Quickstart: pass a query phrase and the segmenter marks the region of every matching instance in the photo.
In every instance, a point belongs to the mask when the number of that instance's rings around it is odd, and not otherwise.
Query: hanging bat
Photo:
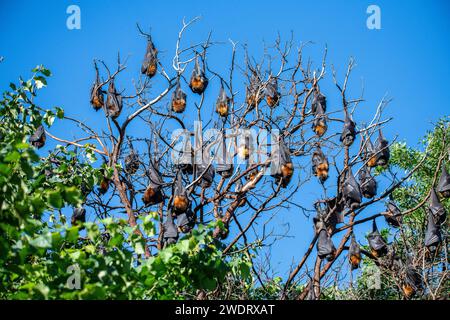
[[[317,250],[319,258],[324,259],[325,257],[328,261],[332,261],[334,259],[336,250],[332,241],[328,233],[325,229],[322,229],[319,233],[317,245]]]
[[[354,176],[351,167],[345,170],[345,176],[342,187],[342,195],[347,206],[349,208],[354,211],[360,204],[362,200],[361,195],[360,187],[357,182]]]
[[[216,102],[216,112],[222,117],[227,117],[229,112],[230,99],[226,94],[225,90],[224,89],[222,85],[220,89],[219,95]]]
[[[163,224],[163,234],[164,246],[170,245],[176,243],[178,239],[178,230],[176,226],[173,221],[172,215],[171,213],[167,213],[166,221]]]
[[[180,83],[178,83],[175,90],[172,95],[171,105],[172,107],[172,111],[178,113],[183,113],[186,107],[186,94],[181,90]]]
[[[274,107],[278,105],[280,100],[280,94],[278,91],[278,85],[277,78],[273,77],[269,77],[271,78],[269,79],[266,87],[265,90],[266,101],[269,106],[270,107]]]
[[[220,176],[221,175],[224,178],[228,178],[232,175],[234,168],[233,164],[231,163],[233,159],[229,159],[228,153],[227,151],[226,142],[224,137],[222,134],[222,140],[218,146],[217,149],[217,163],[216,170]]]
[[[370,249],[373,256],[378,258],[384,256],[387,252],[387,245],[385,241],[379,232],[374,218],[373,223],[372,231],[368,236],[368,240]]]
[[[354,270],[358,268],[360,264],[362,257],[361,259],[361,254],[360,247],[356,241],[354,234],[352,233],[351,241],[350,246],[348,252],[348,256],[349,262],[351,266],[351,270]]]
[[[156,74],[157,70],[157,50],[154,45],[154,44],[151,39],[151,37],[148,37],[147,43],[147,47],[143,62],[141,68],[141,73],[146,75],[150,78],[151,78]]]
[[[352,145],[355,139],[356,133],[355,126],[355,122],[351,119],[350,115],[346,112],[343,130],[340,137],[340,141],[342,142],[344,146],[348,147]]]
[[[96,79],[91,88],[90,97],[90,102],[95,111],[97,111],[103,107],[104,105],[104,94],[102,89],[101,82],[99,76],[99,74],[96,63],[95,65],[96,71]]]
[[[319,108],[314,120],[312,124],[312,128],[315,133],[318,137],[322,137],[326,132],[328,128],[325,114],[321,110],[320,104],[318,107]]]
[[[408,264],[406,268],[406,273],[404,281],[402,285],[402,290],[406,298],[409,299],[422,287],[422,280],[421,276],[417,270],[409,263]]]
[[[46,136],[44,128],[41,124],[29,138],[29,141],[31,145],[39,149],[42,148],[45,144],[46,140]]]
[[[424,242],[425,246],[429,248],[432,252],[440,243],[441,241],[441,237],[440,226],[436,225],[434,217],[431,211],[427,210],[428,211],[427,218],[427,227],[426,229]]]
[[[137,154],[132,150],[132,152],[126,156],[125,161],[125,171],[130,174],[135,174],[139,168],[139,158]]]
[[[320,202],[315,202],[314,206],[316,210],[316,215],[313,219],[314,224],[316,228],[316,232],[319,232],[321,228],[325,227],[330,235],[332,234],[336,228],[336,224],[344,222],[342,212],[342,208],[336,206],[337,198],[333,197],[335,198],[330,198],[325,200],[325,206]]]
[[[441,203],[434,189],[435,188],[431,188],[431,195],[430,200],[429,209],[435,218],[435,221],[439,224],[441,224],[445,222],[446,216],[447,213],[445,208]]]
[[[238,206],[241,207],[245,206],[247,201],[245,195],[243,195],[240,191],[242,187],[241,179],[240,181],[239,179],[236,183],[235,187],[236,199],[239,200]]]
[[[437,186],[437,190],[440,195],[445,198],[450,198],[450,175],[447,171],[445,165],[446,164],[442,164],[442,170],[440,178]]]
[[[182,176],[180,171],[178,171],[174,182],[173,193],[173,207],[176,214],[178,214],[186,212],[190,206],[190,202],[188,198],[187,192],[183,185]]]
[[[440,178],[437,186],[437,190],[440,195],[445,198],[450,198],[450,175],[447,171],[445,165],[446,164],[442,164],[442,170]]]
[[[101,194],[105,194],[108,191],[110,183],[110,179],[106,178],[108,177],[103,177],[103,178],[100,184],[99,190]]]
[[[328,176],[329,166],[328,161],[324,154],[319,146],[318,146],[314,152],[312,156],[312,170],[314,175],[319,178],[320,182],[323,183],[327,180]]]
[[[362,196],[369,199],[374,197],[376,195],[377,191],[377,185],[376,181],[372,175],[371,176],[370,169],[365,166],[360,170],[359,175],[359,179]]]
[[[195,224],[195,219],[194,214],[191,209],[188,209],[185,213],[179,214],[177,217],[177,221],[178,231],[185,234],[190,232],[193,228]]]
[[[388,141],[384,138],[382,134],[381,129],[379,129],[379,135],[376,142],[375,149],[377,156],[377,165],[384,166],[388,164],[390,157],[390,153],[388,145]]]
[[[281,182],[281,187],[286,188],[290,181],[293,175],[294,169],[290,154],[290,150],[289,149],[284,142],[281,138],[279,142],[275,147],[271,156],[271,175],[277,182]]]
[[[179,158],[175,160],[175,167],[177,170],[181,170],[183,174],[192,174],[193,172],[194,151],[193,150],[189,140],[185,140],[185,142],[183,146],[183,151],[182,149],[179,153]]]
[[[149,172],[150,180],[148,185],[145,191],[142,200],[146,207],[147,206],[158,204],[164,201],[164,197],[162,191],[163,181],[158,171],[157,165],[155,164],[153,160],[150,160],[150,165]]]
[[[205,158],[202,162],[201,164],[197,165],[197,177],[202,176],[201,181],[202,179],[202,188],[206,188],[210,187],[214,179],[215,174],[215,170],[212,164],[212,163]]]
[[[387,207],[387,211],[382,214],[385,218],[387,223],[391,226],[397,228],[401,226],[402,222],[402,214],[400,210],[392,200],[388,202]]]
[[[204,70],[201,69],[198,60],[198,56],[196,56],[194,69],[192,73],[189,85],[193,93],[200,94],[202,94],[205,90],[208,85],[208,80],[205,75]]]
[[[79,207],[74,209],[71,218],[71,225],[73,226],[77,226],[81,224],[86,222],[86,211],[83,207]]]
[[[115,89],[114,79],[111,79],[109,83],[106,105],[107,116],[112,117],[110,118],[116,119],[120,115],[123,106],[121,94],[117,92],[116,87]]]
[[[252,108],[256,107],[261,101],[262,100],[261,89],[261,83],[258,76],[256,72],[252,72],[252,77],[250,78],[250,82],[247,88],[246,89],[246,103]]]
[[[377,158],[375,149],[370,139],[370,137],[367,137],[367,138],[363,140],[364,145],[364,149],[362,150],[361,155],[363,161],[367,161],[366,165],[370,168],[377,166]]]
[[[314,115],[316,115],[319,109],[324,113],[325,113],[327,108],[326,97],[321,93],[317,90],[315,90],[314,93],[313,99],[311,105],[311,110]]]

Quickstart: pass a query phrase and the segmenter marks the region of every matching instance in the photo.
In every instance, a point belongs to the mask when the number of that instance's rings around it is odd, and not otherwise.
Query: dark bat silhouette
[[[354,270],[358,268],[362,258],[361,257],[361,251],[360,247],[356,241],[355,236],[352,232],[350,247],[349,245],[348,256],[349,262],[351,266],[351,269]]]
[[[340,137],[340,141],[344,144],[343,145],[348,147],[352,145],[355,139],[356,133],[355,126],[355,122],[352,120],[350,115],[346,112],[343,130]]]
[[[228,178],[232,175],[234,167],[232,163],[232,160],[228,154],[227,149],[225,138],[222,134],[222,139],[217,148],[217,162],[216,169],[217,173],[223,177],[224,178]]]
[[[131,174],[135,174],[137,171],[139,167],[139,157],[132,149],[131,153],[126,156],[125,161],[125,169],[127,173]]]
[[[146,75],[150,78],[151,78],[156,74],[157,70],[157,50],[154,45],[154,44],[149,36],[147,42],[147,47],[143,62],[141,68],[141,73]]]
[[[435,218],[435,221],[439,224],[440,224],[444,223],[447,214],[446,210],[439,200],[439,199],[433,187],[431,190],[431,195],[430,200],[429,209]]]
[[[382,134],[381,129],[379,129],[379,135],[376,141],[375,148],[375,150],[377,154],[377,165],[384,166],[388,164],[390,157],[390,152],[388,146],[388,141],[384,138]]]
[[[249,85],[246,89],[246,102],[249,106],[253,108],[257,106],[261,101],[262,100],[261,87],[261,83],[259,78],[257,74],[253,70]]]
[[[441,234],[439,225],[436,224],[435,219],[432,212],[429,210],[427,210],[427,227],[426,229],[424,243],[427,248],[433,253],[441,242]]]
[[[392,200],[390,200],[387,205],[387,211],[382,214],[385,218],[387,223],[391,226],[397,228],[401,226],[403,218],[401,211],[397,206]]]
[[[189,233],[193,228],[195,224],[195,218],[194,214],[190,208],[184,213],[182,213],[177,216],[177,225],[179,232],[185,233]]]
[[[271,176],[275,179],[277,183],[281,183],[281,185],[284,189],[289,183],[293,175],[294,169],[290,154],[290,150],[289,149],[284,142],[284,141],[281,137],[279,143],[274,146],[271,156]]]
[[[220,116],[225,117],[229,114],[230,103],[230,99],[226,94],[225,90],[224,89],[222,85],[220,89],[219,95],[216,102],[216,111]]]
[[[102,89],[101,83],[98,70],[96,65],[96,79],[91,88],[90,97],[90,102],[95,111],[97,111],[103,107],[104,105],[104,93]]]
[[[77,226],[81,224],[86,222],[86,211],[83,207],[79,207],[74,209],[71,218],[71,225],[73,226]]]
[[[351,168],[346,169],[342,187],[342,195],[347,207],[353,210],[357,208],[360,204],[362,200],[361,197],[361,192],[360,187],[357,182],[354,176]]]
[[[380,257],[384,256],[387,252],[387,245],[385,241],[379,232],[374,218],[373,223],[372,231],[368,236],[368,240],[372,255],[375,257]]]
[[[176,226],[173,221],[173,218],[171,213],[167,213],[166,220],[163,224],[163,234],[164,246],[165,246],[176,243],[178,239],[178,230]]]
[[[31,144],[33,146],[39,149],[42,148],[45,144],[46,140],[46,136],[44,128],[41,124],[31,136],[30,135],[29,141]]]
[[[312,171],[315,176],[319,178],[319,179],[322,183],[326,181],[328,177],[329,167],[328,161],[326,157],[319,146],[318,146],[314,152],[312,156]]]
[[[329,261],[333,260],[335,255],[336,250],[332,241],[328,233],[325,229],[321,229],[319,233],[317,245],[317,250],[319,258],[323,259],[325,258]]]
[[[277,78],[273,77],[270,77],[266,86],[265,91],[265,95],[267,104],[271,107],[274,107],[278,105],[280,100],[280,94],[278,91],[278,85]]]
[[[365,166],[360,170],[359,175],[359,179],[361,191],[363,197],[368,198],[372,198],[376,195],[377,191],[377,185],[376,181],[372,175],[371,176],[370,169]]]
[[[327,124],[325,112],[323,111],[322,106],[321,104],[318,104],[317,107],[314,120],[312,124],[312,128],[315,133],[319,137],[323,136],[327,130],[328,127]]]
[[[174,182],[173,191],[173,207],[176,214],[178,214],[186,212],[190,206],[190,203],[187,192],[183,184],[181,171],[178,171]]]
[[[450,175],[447,171],[445,165],[446,164],[442,164],[442,170],[441,174],[437,187],[437,191],[439,192],[441,196],[445,198],[449,198],[450,196]]]
[[[180,113],[184,112],[184,111],[186,107],[186,95],[182,90],[180,84],[181,83],[178,83],[172,95],[171,105],[172,109],[173,112]]]
[[[157,166],[152,159],[150,161],[149,172],[150,180],[142,199],[146,206],[154,205],[163,202],[164,198],[162,191],[163,182],[158,170]]]
[[[202,94],[205,90],[208,85],[208,80],[205,75],[204,71],[201,69],[198,61],[198,57],[196,57],[195,61],[195,65],[192,73],[189,85],[193,93],[200,94]]]
[[[370,139],[370,137],[364,138],[363,136],[363,143],[365,143],[364,147],[361,153],[361,157],[363,161],[367,162],[366,165],[370,168],[375,167],[377,164],[377,158],[375,149]]]
[[[114,79],[111,79],[109,84],[107,97],[106,104],[106,108],[107,116],[112,117],[110,118],[116,119],[120,114],[122,110],[123,105],[122,102],[122,98],[121,94],[117,92],[116,87],[115,89]]]
[[[326,112],[327,106],[326,97],[320,92],[316,90],[315,89],[313,99],[311,105],[311,110],[314,115],[316,115],[319,109],[320,108],[324,114]]]

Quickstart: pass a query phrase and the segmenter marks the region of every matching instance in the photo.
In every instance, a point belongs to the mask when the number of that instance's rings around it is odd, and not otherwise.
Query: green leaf
[[[61,195],[59,190],[55,191],[50,191],[48,194],[48,200],[50,204],[51,205],[55,208],[58,208],[56,209],[62,208],[63,204],[63,199]]]
[[[51,248],[52,246],[52,235],[51,233],[47,233],[45,234],[40,236],[30,241],[30,245],[37,248]]]

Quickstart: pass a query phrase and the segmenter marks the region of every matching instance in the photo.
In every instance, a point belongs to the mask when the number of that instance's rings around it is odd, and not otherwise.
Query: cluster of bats
[[[369,199],[374,197],[377,192],[377,182],[371,174],[371,168],[378,166],[387,166],[390,156],[388,141],[384,138],[380,129],[377,141],[373,145],[369,137],[362,134],[363,142],[363,147],[361,154],[364,165],[359,171],[358,177],[359,183],[353,174],[351,167],[347,167],[338,178],[338,196],[315,203],[317,215],[313,218],[315,231],[318,236],[316,248],[319,257],[330,261],[334,259],[336,250],[331,238],[337,223],[343,223],[343,211],[346,206],[350,210],[355,210],[360,206],[363,197]],[[425,237],[425,245],[429,250],[429,256],[433,255],[441,241],[440,227],[446,218],[446,211],[440,202],[436,191],[444,198],[450,197],[450,177],[443,164],[442,173],[436,190],[432,187],[430,201],[427,210],[427,227]],[[409,257],[405,265],[395,254],[390,254],[394,259],[391,267],[401,270],[406,270],[404,282],[402,288],[406,297],[411,297],[421,286],[420,274],[413,268]],[[317,90],[314,94],[312,105],[312,112],[314,116],[312,128],[318,137],[322,136],[327,131],[326,112],[326,97]],[[372,232],[367,236],[371,255],[376,258],[387,256],[390,249],[378,230],[375,220],[373,220]],[[328,177],[329,164],[326,157],[318,144],[312,156],[312,167],[313,173],[323,184]],[[393,227],[398,228],[402,223],[402,213],[391,197],[386,206],[387,210],[382,213],[388,224]],[[346,111],[343,129],[340,138],[341,143],[347,147],[352,145],[356,136],[355,124]],[[361,249],[356,240],[354,234],[351,235],[351,243],[348,249],[348,259],[353,271],[358,268],[362,258]]]
[[[371,174],[371,169],[377,166],[387,166],[390,156],[389,145],[379,128],[377,141],[373,145],[369,137],[361,133],[363,144],[361,155],[364,165],[359,171],[358,182],[353,173],[351,167],[346,167],[338,179],[337,197],[315,203],[317,214],[314,220],[315,231],[318,235],[317,250],[319,258],[331,260],[335,257],[335,249],[331,237],[337,223],[343,223],[343,209],[356,210],[360,205],[363,198],[373,198],[377,192],[377,182]],[[167,217],[163,225],[163,236],[165,245],[177,242],[179,232],[189,233],[195,225],[196,217],[191,207],[190,192],[186,190],[183,175],[201,176],[201,184],[204,189],[211,186],[216,172],[224,178],[229,178],[233,171],[233,166],[227,158],[225,139],[220,145],[216,168],[211,165],[209,152],[204,152],[202,164],[180,163],[175,165],[176,173],[173,183]],[[440,227],[446,217],[446,211],[440,202],[437,193],[442,197],[450,198],[450,177],[443,164],[440,180],[436,190],[432,189],[430,203],[427,209],[427,226],[424,245],[432,252],[437,248],[441,241]],[[90,103],[96,111],[103,108],[107,116],[115,119],[120,115],[122,108],[122,97],[115,87],[114,78],[110,79],[105,99],[97,67],[96,78],[91,90]],[[252,71],[249,84],[246,89],[245,102],[251,107],[256,107],[265,98],[268,107],[274,107],[279,104],[281,95],[278,89],[277,78],[270,76],[264,89],[256,72]],[[271,175],[283,188],[288,185],[293,175],[294,169],[289,149],[281,138],[271,151]],[[147,206],[160,204],[167,198],[163,191],[164,182],[159,172],[157,162],[151,160],[149,171],[149,183],[141,200]],[[327,132],[326,97],[315,87],[311,108],[313,116],[312,129],[319,138]],[[322,184],[328,179],[329,167],[328,160],[318,143],[312,155],[312,171]],[[201,66],[197,55],[189,84],[191,91],[196,94],[203,94],[208,85],[204,62]],[[151,78],[156,74],[158,67],[157,48],[148,36],[147,48],[141,68],[141,73]],[[388,252],[388,245],[380,234],[374,219],[372,232],[368,236],[369,246],[373,257],[384,257]],[[356,126],[350,114],[345,109],[345,118],[340,140],[343,146],[349,147],[354,143],[356,135]],[[182,113],[186,110],[187,94],[182,90],[179,79],[171,97],[171,110],[176,113]],[[394,227],[400,227],[402,222],[402,213],[391,198],[383,214],[388,224]],[[216,102],[216,111],[220,117],[227,117],[230,112],[231,99],[227,95],[222,84]],[[410,296],[420,287],[416,271],[408,264],[404,289],[405,295]],[[352,270],[358,268],[361,261],[361,249],[352,234],[348,255]],[[125,159],[125,171],[129,174],[135,174],[139,167],[139,158],[136,152],[132,149]],[[29,140],[33,146],[40,148],[44,146],[46,138],[44,129],[41,124]],[[242,159],[248,159],[251,154],[251,136],[246,136],[237,153]],[[77,207],[73,212],[71,221],[74,226],[85,221],[86,209]],[[99,190],[103,195],[108,189],[110,180],[106,177],[101,181]],[[236,188],[240,207],[246,204],[246,197],[239,198],[239,190],[242,186],[239,182]],[[183,152],[193,154],[192,148],[187,143]],[[257,172],[252,170],[246,178],[252,179]],[[227,237],[227,230],[222,236]]]

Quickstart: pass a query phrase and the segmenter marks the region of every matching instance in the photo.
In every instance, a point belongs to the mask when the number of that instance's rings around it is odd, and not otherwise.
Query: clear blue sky
[[[69,115],[76,116],[94,125],[101,113],[95,114],[89,106],[88,95],[93,78],[92,59],[98,57],[112,64],[119,49],[123,57],[129,55],[129,78],[137,77],[146,42],[136,33],[136,21],[145,29],[151,27],[154,38],[163,58],[169,60],[174,50],[174,42],[183,17],[190,18],[201,14],[202,20],[194,26],[189,34],[188,43],[203,39],[211,29],[214,39],[224,41],[230,39],[248,44],[251,52],[260,52],[263,41],[272,42],[279,31],[287,39],[292,29],[297,42],[314,41],[315,45],[306,52],[316,63],[320,62],[322,49],[327,43],[329,51],[328,61],[342,75],[349,57],[354,56],[358,64],[352,75],[350,94],[358,95],[363,80],[366,101],[356,119],[366,119],[386,92],[393,100],[386,112],[386,117],[395,117],[385,132],[389,140],[398,135],[399,139],[414,145],[439,117],[449,114],[450,87],[448,78],[450,74],[450,3],[446,1],[352,1],[150,1],[1,1],[0,6],[0,55],[6,58],[0,65],[0,87],[2,91],[20,75],[26,78],[34,66],[43,64],[54,72],[48,87],[43,91],[38,103],[46,107],[62,106]],[[282,240],[272,249],[272,265],[284,277],[291,260],[301,256],[312,234],[311,221],[295,210],[282,211],[273,224],[291,223],[290,238]],[[366,9],[371,3],[381,7],[382,30],[366,29]],[[67,30],[66,25],[66,7],[72,3],[81,7],[81,30]],[[322,89],[328,93],[331,108],[339,101],[329,73]],[[320,189],[312,188],[304,191],[298,201],[310,206],[311,200],[320,195]],[[215,61],[229,60],[229,50],[214,50]],[[53,131],[67,138],[71,136],[63,124],[55,124]],[[360,232],[368,230],[366,225]]]

